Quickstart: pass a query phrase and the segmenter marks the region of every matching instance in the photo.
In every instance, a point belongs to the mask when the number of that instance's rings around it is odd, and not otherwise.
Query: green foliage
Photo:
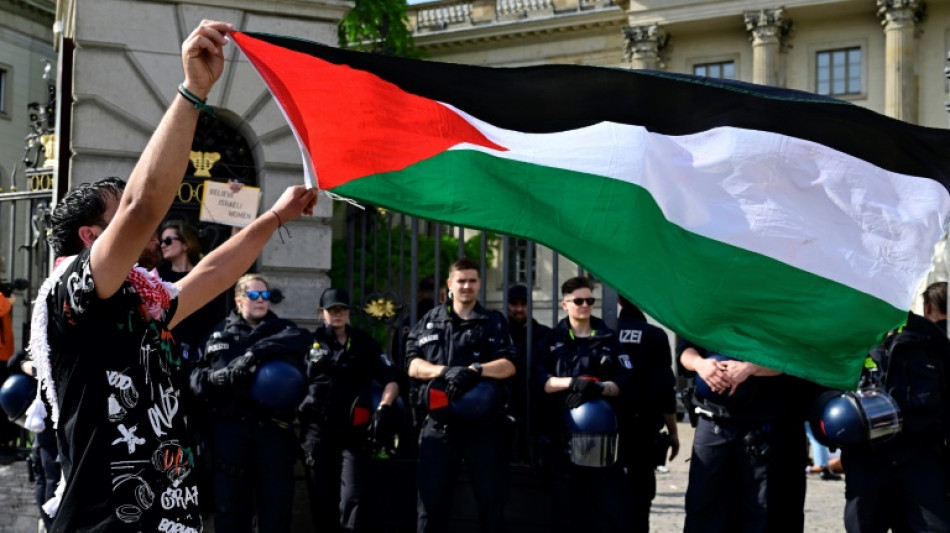
[[[405,0],[356,0],[354,7],[342,20],[338,28],[339,46],[343,48],[350,48],[362,51],[394,56],[417,58],[423,53],[415,46],[410,28],[406,10],[407,8]]]
[[[373,214],[376,224],[369,224],[367,233],[365,247],[356,242],[353,273],[354,287],[351,297],[353,308],[351,319],[353,325],[367,331],[386,349],[390,346],[394,329],[409,310],[405,302],[397,301],[400,294],[400,262],[399,247],[403,234],[405,238],[405,250],[402,265],[407,298],[413,298],[414,290],[410,287],[411,257],[411,229],[388,225],[389,218]],[[333,287],[346,287],[348,238],[334,240],[332,247],[332,263],[329,275]],[[436,289],[444,285],[449,265],[458,258],[458,238],[442,234],[440,253],[440,273],[434,277]],[[435,261],[435,238],[420,234],[418,245],[418,275],[420,280],[434,273]],[[464,256],[476,259],[480,258],[481,238],[487,238],[486,249],[486,266],[491,263],[500,239],[497,235],[478,233],[466,240],[464,246]],[[370,299],[384,298],[392,300],[399,310],[395,317],[388,319],[371,318],[364,310]],[[365,284],[360,286],[361,264],[365,260]],[[389,246],[390,237],[392,253]]]
[[[409,279],[412,259],[410,255],[411,229],[407,226],[405,230],[398,225],[389,228],[384,217],[376,216],[375,233],[376,245],[374,250],[372,229],[368,231],[365,248],[357,242],[354,263],[354,290],[353,299],[354,305],[372,294],[374,285],[377,293],[390,291],[398,295],[400,266],[399,246],[403,235],[406,248],[402,265],[407,294],[413,293]],[[334,240],[332,248],[332,265],[329,275],[334,287],[345,287],[347,276],[347,239]],[[418,240],[418,275],[420,280],[433,274],[435,266],[435,237],[420,234]],[[480,256],[482,238],[487,238],[486,249],[486,260],[489,265],[492,261],[500,239],[496,234],[476,233],[466,240],[464,246],[464,255],[477,260]],[[440,253],[440,273],[434,277],[437,287],[446,279],[449,265],[458,258],[458,237],[442,234]],[[360,265],[365,257],[366,287],[360,288]],[[389,239],[393,254],[389,255]]]

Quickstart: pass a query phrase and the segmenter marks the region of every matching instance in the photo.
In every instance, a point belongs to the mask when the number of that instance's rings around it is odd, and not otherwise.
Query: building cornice
[[[271,14],[286,17],[288,13],[293,13],[295,18],[306,18],[339,22],[347,12],[351,11],[355,0],[270,0],[266,1],[258,0],[203,0],[199,1],[191,0],[148,0],[155,3],[200,5],[204,6],[224,8],[252,13]]]
[[[860,3],[852,0],[783,0],[779,1],[769,0],[699,0],[692,2],[679,2],[671,7],[667,1],[650,1],[632,2],[628,14],[630,26],[654,23],[667,25],[709,19],[717,19],[739,15],[738,25],[742,24],[741,14],[745,12],[782,7],[786,10],[798,8],[835,7],[843,9],[858,8]],[[651,7],[654,3],[663,7]]]
[[[500,21],[478,26],[468,26],[437,31],[414,33],[414,40],[417,46],[424,49],[434,49],[464,47],[474,44],[526,38],[565,33],[582,32],[600,29],[621,28],[626,22],[626,13],[617,5],[599,9],[581,12],[559,13],[551,15],[518,20]]]

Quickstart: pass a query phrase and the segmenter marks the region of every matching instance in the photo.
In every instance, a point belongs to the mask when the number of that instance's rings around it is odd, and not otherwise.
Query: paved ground
[[[651,517],[651,530],[658,533],[669,533],[682,531],[685,515],[683,507],[687,481],[689,451],[692,441],[693,431],[688,423],[679,423],[679,431],[683,448],[679,457],[667,464],[671,472],[657,475],[657,496],[654,502]],[[809,533],[838,533],[843,531],[844,481],[823,481],[816,475],[808,476],[805,510],[805,531]]]
[[[651,519],[652,531],[659,533],[670,533],[682,531],[684,519],[684,498],[687,484],[688,458],[694,432],[688,423],[681,423],[679,427],[683,450],[680,457],[669,463],[670,472],[657,477],[657,497],[654,503]],[[28,479],[24,461],[0,467],[0,533],[36,531],[37,514],[32,498],[32,484]],[[809,533],[837,533],[843,531],[844,481],[823,481],[815,475],[808,477],[805,511],[805,531]],[[297,504],[302,509],[305,505],[303,482],[298,484]],[[306,531],[305,520],[295,520],[295,531]]]

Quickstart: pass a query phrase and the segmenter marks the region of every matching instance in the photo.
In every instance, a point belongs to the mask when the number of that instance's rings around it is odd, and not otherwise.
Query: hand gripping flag
[[[237,32],[234,39],[261,75],[288,119],[301,147],[309,179],[333,193],[435,221],[500,232],[537,241],[577,261],[678,334],[715,351],[832,386],[854,387],[868,348],[905,320],[918,285],[930,266],[934,247],[944,231],[950,209],[950,132],[910,125],[844,102],[796,91],[667,73],[558,65],[503,69],[410,60],[341,50],[297,39]]]

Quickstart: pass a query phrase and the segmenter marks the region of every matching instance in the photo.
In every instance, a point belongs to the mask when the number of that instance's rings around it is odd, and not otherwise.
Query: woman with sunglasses
[[[568,453],[572,434],[566,422],[570,410],[601,398],[607,399],[617,416],[621,415],[619,401],[632,394],[634,373],[629,357],[623,352],[615,334],[602,320],[591,315],[595,300],[592,294],[593,285],[587,278],[573,277],[562,285],[562,306],[568,315],[558,323],[550,340],[550,349],[536,359],[534,376],[544,393],[540,398],[543,411],[542,431],[540,455],[549,481],[555,531],[581,531],[624,532],[631,531],[628,510],[631,499],[620,464],[610,460],[599,463],[600,467],[578,466],[577,460]]]
[[[398,398],[401,383],[405,378],[389,361],[376,340],[366,332],[350,325],[350,297],[344,289],[328,288],[322,293],[319,306],[323,325],[315,330],[307,362],[308,393],[300,406],[301,436],[314,531],[371,531],[372,511],[364,503],[373,478],[370,445],[389,448],[394,435],[402,426],[401,414],[393,404]],[[369,399],[374,382],[382,388],[377,406]]]
[[[297,442],[292,425],[300,398],[285,405],[264,405],[253,399],[285,397],[284,391],[276,390],[286,384],[270,384],[254,378],[256,370],[277,359],[289,364],[298,371],[302,394],[305,355],[311,344],[309,332],[274,314],[270,308],[271,293],[266,279],[257,273],[242,276],[235,286],[235,309],[228,317],[223,327],[210,335],[198,365],[191,373],[191,388],[206,408],[207,426],[205,432],[213,464],[214,529],[223,532],[249,532],[256,513],[259,533],[282,533],[290,531],[294,488],[294,466],[297,455]],[[275,390],[259,388],[273,385]]]
[[[202,256],[201,246],[195,229],[186,222],[179,220],[163,222],[160,231],[160,244],[163,260],[159,268],[159,274],[164,281],[175,283],[179,281],[192,271]],[[182,356],[187,361],[195,357],[209,334],[222,320],[226,313],[226,294],[221,294],[182,321],[171,331],[176,342],[182,349]]]

